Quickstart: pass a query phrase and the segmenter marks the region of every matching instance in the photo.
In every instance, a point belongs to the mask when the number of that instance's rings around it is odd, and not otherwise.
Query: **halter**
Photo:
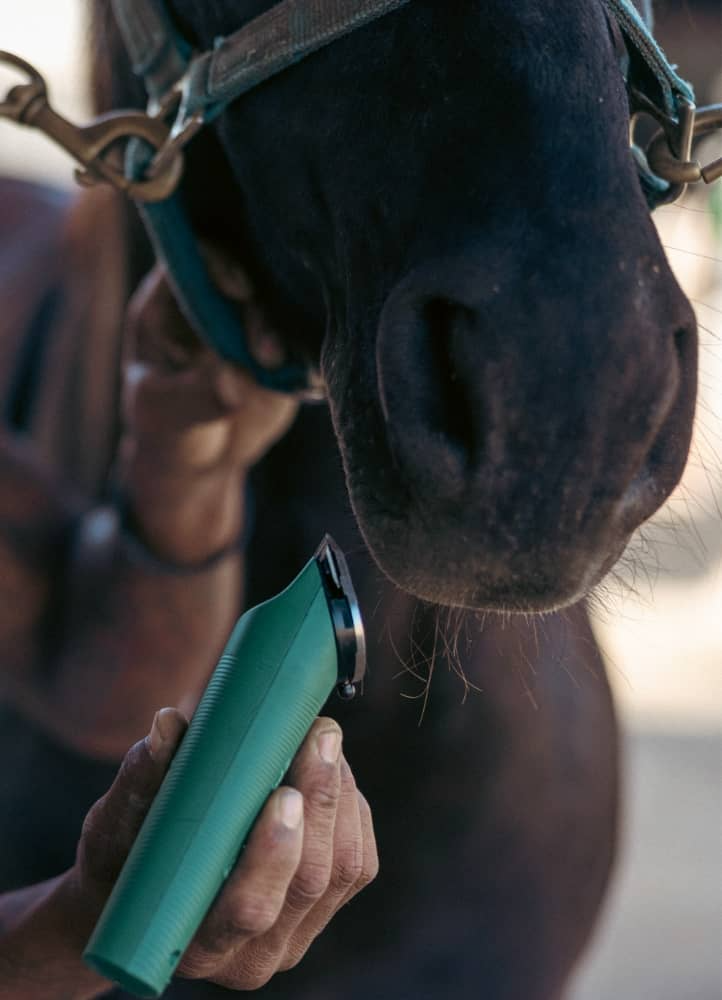
[[[225,39],[218,39],[213,50],[194,55],[173,27],[161,0],[113,0],[114,12],[136,74],[144,79],[150,100],[149,115],[174,119],[165,146],[158,151],[139,141],[131,143],[126,160],[126,174],[131,177],[153,179],[171,167],[190,140],[240,96],[332,42],[407,4],[407,0],[284,0]],[[294,363],[277,369],[264,369],[250,353],[238,313],[211,282],[193,232],[178,195],[162,202],[140,204],[139,208],[158,258],[164,263],[182,311],[191,324],[224,357],[251,370],[259,384],[278,391],[301,394],[307,399],[323,399],[325,394],[319,374]]]
[[[0,62],[10,63],[28,75],[29,83],[14,87],[0,107],[0,115],[40,128],[75,156],[83,168],[78,180],[86,184],[105,181],[126,192],[136,201],[158,258],[164,263],[182,311],[198,334],[223,357],[250,370],[261,386],[314,399],[324,397],[320,375],[295,362],[276,369],[266,369],[253,358],[237,311],[212,283],[177,188],[183,172],[183,150],[190,141],[239,97],[320,49],[379,18],[409,4],[412,0],[283,0],[226,38],[218,39],[212,50],[197,54],[177,32],[162,0],[112,0],[113,9],[136,75],[143,79],[149,98],[147,114],[118,112],[103,116],[83,130],[69,124],[49,107],[44,81],[31,66],[8,53],[0,53]],[[630,0],[603,0],[607,13],[623,34],[627,55],[624,70],[633,124],[641,113],[651,115],[662,127],[645,152],[636,145],[632,128],[631,147],[650,209],[678,199],[690,183],[714,181],[722,176],[722,158],[705,167],[691,157],[696,138],[722,127],[722,105],[697,111],[692,87],[678,75],[651,34],[651,0],[643,0],[644,19]],[[120,138],[128,140],[123,171],[106,159],[107,148]]]

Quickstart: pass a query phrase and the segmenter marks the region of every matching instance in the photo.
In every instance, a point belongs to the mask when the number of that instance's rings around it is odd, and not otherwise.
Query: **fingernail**
[[[303,817],[303,797],[298,791],[291,789],[286,789],[279,795],[279,812],[282,823],[289,829],[297,829],[300,824]]]
[[[150,732],[146,740],[151,757],[156,761],[163,762],[171,752],[173,747],[168,716],[172,714],[172,709],[163,709],[156,712]]]
[[[336,730],[329,730],[320,734],[318,738],[318,748],[320,756],[325,762],[331,764],[337,762],[340,753],[341,743],[341,734]]]

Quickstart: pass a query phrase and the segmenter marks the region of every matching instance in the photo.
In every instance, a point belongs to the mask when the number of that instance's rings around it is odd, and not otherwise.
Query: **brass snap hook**
[[[722,103],[701,109],[697,112],[696,129],[696,137],[700,138],[716,131],[722,131]],[[707,185],[722,179],[722,156],[703,167],[701,171],[702,179]]]
[[[8,52],[0,51],[0,64],[7,64],[18,70],[28,78],[28,83],[15,85],[8,92],[4,100],[0,102],[0,116],[5,117],[17,122],[22,122],[26,113],[36,100],[47,101],[47,89],[44,79],[33,66],[14,54]]]
[[[167,144],[169,128],[162,120],[137,111],[113,112],[100,116],[86,126],[76,126],[53,110],[49,103],[46,84],[40,73],[31,65],[14,54],[0,51],[0,62],[15,68],[28,77],[28,82],[14,86],[0,104],[0,116],[39,130],[74,157],[82,169],[76,172],[79,182],[87,185],[106,182],[137,200],[149,202],[165,200],[177,187],[183,173],[183,159],[180,153],[164,162],[162,169],[155,172],[152,177],[143,177],[137,180],[126,177],[122,165],[111,162],[108,154],[116,144],[138,138],[144,140],[157,152]]]
[[[692,157],[693,144],[705,136],[722,129],[722,103],[699,109],[687,104],[682,107],[676,133],[664,127],[652,138],[646,153],[649,166],[657,176],[667,181],[674,187],[703,182],[709,185],[722,177],[722,157],[705,166]]]

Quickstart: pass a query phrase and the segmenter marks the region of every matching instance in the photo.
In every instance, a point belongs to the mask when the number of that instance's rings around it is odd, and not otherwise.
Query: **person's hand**
[[[128,308],[123,379],[123,432],[116,478],[131,513],[136,534],[157,557],[178,564],[197,565],[216,553],[234,548],[244,523],[243,484],[247,472],[286,432],[298,411],[297,399],[260,387],[247,371],[226,362],[199,340],[179,310],[164,271],[157,265],[137,290]],[[249,347],[258,361],[270,368],[284,362],[284,351],[243,270],[218,252],[207,248],[207,261],[216,284],[241,310]]]
[[[177,307],[164,270],[157,264],[140,286],[129,305],[127,317],[123,404],[125,427],[133,434],[140,434],[161,445],[160,460],[181,463],[206,471],[218,465],[249,468],[284,434],[298,411],[296,399],[260,387],[249,373],[223,360],[197,337]],[[284,361],[284,350],[255,298],[245,273],[226,262],[218,253],[208,250],[208,258],[216,283],[241,309],[249,346],[257,361],[270,368]]]
[[[276,972],[294,967],[336,912],[378,874],[378,860],[371,814],[341,751],[341,730],[334,721],[317,719],[288,772],[287,784],[274,792],[261,813],[240,858],[182,960],[179,975],[210,980],[230,989],[249,990],[262,987]],[[85,821],[70,882],[89,926],[98,917],[186,727],[185,719],[172,708],[157,713],[150,735],[130,749],[109,792],[91,809]]]

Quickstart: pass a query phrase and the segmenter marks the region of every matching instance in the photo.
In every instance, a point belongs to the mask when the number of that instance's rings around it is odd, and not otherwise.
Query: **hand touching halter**
[[[84,129],[71,125],[50,108],[43,79],[29,64],[8,53],[0,52],[0,62],[11,65],[28,76],[28,82],[13,88],[0,106],[0,115],[40,129],[74,156],[82,167],[77,178],[84,184],[106,182],[127,193],[138,205],[157,254],[165,264],[183,312],[199,334],[224,357],[251,370],[258,382],[266,387],[311,398],[322,398],[323,390],[319,375],[297,362],[273,370],[260,366],[251,355],[237,310],[216,289],[208,275],[180,197],[175,193],[183,173],[183,150],[193,137],[243,94],[343,36],[407,4],[413,0],[283,0],[205,53],[195,53],[177,33],[161,0],[111,0],[135,73],[143,79],[150,99],[147,114],[121,111],[100,117]],[[704,166],[692,156],[694,141],[722,127],[722,104],[697,110],[692,89],[675,71],[656,42],[649,26],[630,0],[602,0],[612,23],[620,30],[625,50],[624,71],[632,115],[632,149],[650,208],[679,199],[689,183],[710,183],[722,177],[722,158]],[[649,114],[662,126],[645,151],[634,143],[634,124],[641,113]],[[125,166],[114,165],[110,149],[125,142]]]

